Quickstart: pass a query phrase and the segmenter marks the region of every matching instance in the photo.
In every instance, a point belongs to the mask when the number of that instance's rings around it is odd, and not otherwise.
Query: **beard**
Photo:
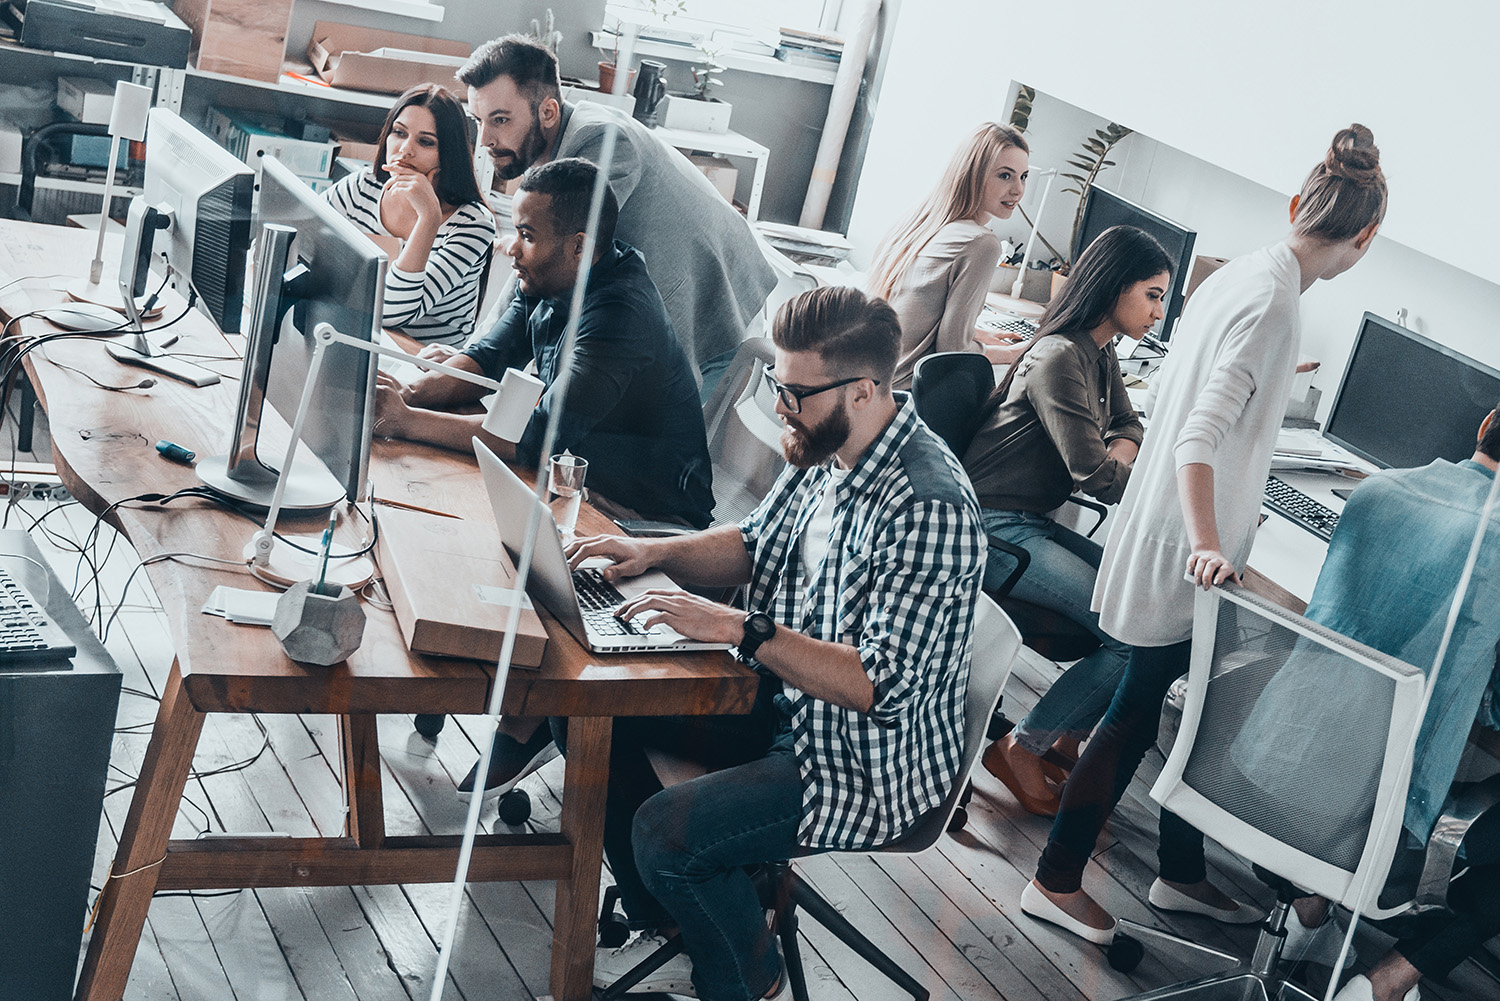
[[[490,154],[494,167],[496,177],[508,181],[520,176],[541,157],[546,150],[546,140],[540,125],[538,116],[534,116],[528,133],[517,150],[491,150]]]
[[[789,422],[782,432],[780,443],[786,460],[796,468],[805,469],[824,462],[846,443],[851,430],[850,423],[846,409],[842,405],[816,426],[807,427]]]

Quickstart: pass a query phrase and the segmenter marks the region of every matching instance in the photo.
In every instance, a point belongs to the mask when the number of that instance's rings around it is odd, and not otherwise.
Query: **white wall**
[[[1118,166],[1101,176],[1102,185],[1197,230],[1197,253],[1232,257],[1280,239],[1287,231],[1286,203],[1338,127],[1356,119],[1374,128],[1393,193],[1387,221],[1368,256],[1346,276],[1314,286],[1303,298],[1304,351],[1326,362],[1318,380],[1327,407],[1365,309],[1393,318],[1405,306],[1414,330],[1500,369],[1500,250],[1496,250],[1500,205],[1487,164],[1500,158],[1493,118],[1497,89],[1477,55],[1463,67],[1464,43],[1445,53],[1421,42],[1422,26],[1464,35],[1430,10],[1457,3],[1429,5],[1418,23],[1381,19],[1389,38],[1363,62],[1326,57],[1310,70],[1284,57],[1277,67],[1257,66],[1250,52],[1273,50],[1262,22],[1205,23],[1223,17],[1199,3],[1186,23],[1171,13],[1179,3],[1157,4],[1170,12],[1143,19],[1141,6],[1082,0],[1068,6],[1065,22],[1046,23],[1042,8],[971,4],[963,0],[930,0],[901,18],[849,231],[858,261],[865,262],[884,231],[927,192],[963,135],[983,118],[1006,120],[1014,76],[1039,89],[1029,131],[1033,170],[1060,165],[1084,137],[1111,119],[1140,130],[1119,145]],[[1042,231],[1064,251],[1076,197],[1060,195],[1060,179],[1042,221]],[[1292,52],[1309,51],[1328,13],[1278,22]],[[1409,52],[1402,74],[1407,100],[1395,102],[1374,67],[1391,64],[1393,44]],[[949,72],[954,92],[942,101],[933,97],[934,66]],[[1386,0],[1326,0],[1320,7],[1384,8]],[[1020,214],[994,227],[1002,236],[1024,237]],[[1316,107],[1298,107],[1295,93],[1319,93]],[[1182,67],[1207,61],[1222,68],[1196,74]],[[1026,36],[1025,45],[1003,45],[1007,29]],[[1347,74],[1369,86],[1355,93],[1339,81]],[[1262,11],[1291,7],[1285,0],[1262,0]],[[1037,182],[1022,203],[1031,211],[1041,190]],[[1446,167],[1440,178],[1431,146],[1440,148]],[[1427,158],[1418,171],[1407,158],[1413,149]],[[1481,114],[1479,94],[1488,96],[1489,114]],[[1174,64],[1165,53],[1187,53]],[[1456,112],[1472,108],[1472,122]]]
[[[1420,6],[1389,0],[1262,0],[1255,4],[1216,4],[1193,0],[1158,0],[1150,5],[1093,0],[1044,5],[968,0],[929,0],[902,12],[867,164],[861,199],[898,197],[904,182],[891,174],[933,178],[957,139],[978,117],[1002,114],[1007,80],[1019,80],[1278,191],[1294,192],[1337,129],[1356,119],[1374,129],[1394,195],[1384,231],[1388,237],[1493,281],[1500,281],[1500,257],[1491,235],[1500,221],[1500,201],[1491,196],[1490,165],[1500,160],[1500,132],[1494,126],[1498,102],[1490,48],[1500,26],[1500,6],[1481,0],[1433,0]],[[857,206],[854,226],[864,235]]]

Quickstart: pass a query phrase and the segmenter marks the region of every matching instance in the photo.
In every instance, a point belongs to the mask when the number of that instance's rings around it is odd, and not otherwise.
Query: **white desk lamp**
[[[253,536],[243,552],[255,575],[272,583],[284,585],[306,577],[311,560],[289,546],[285,551],[275,545],[274,530],[283,505],[289,474],[293,470],[301,436],[328,346],[336,343],[396,359],[486,388],[497,393],[482,423],[483,429],[501,439],[514,442],[519,440],[545,386],[538,378],[509,368],[500,382],[459,368],[409,354],[401,350],[342,334],[327,323],[318,323],[313,330],[314,348],[303,390],[294,419],[288,444],[276,481],[264,527]],[[337,579],[330,568],[329,579]]]
[[[1037,236],[1038,228],[1052,184],[1058,172],[1056,167],[1033,175],[1033,180],[1045,176],[1047,180],[1018,269],[1018,273],[1009,294],[998,299],[989,301],[997,309],[1012,315],[1034,320],[1040,317],[1045,310],[1045,304],[1023,299],[1021,295],[1026,271]]]

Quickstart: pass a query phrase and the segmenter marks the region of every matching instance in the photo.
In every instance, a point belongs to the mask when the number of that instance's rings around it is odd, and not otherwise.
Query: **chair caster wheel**
[[[968,820],[968,814],[966,808],[958,806],[955,810],[948,823],[947,830],[950,833],[955,833],[964,829]]]
[[[1105,952],[1110,968],[1123,973],[1129,973],[1135,970],[1144,958],[1145,950],[1141,942],[1125,935],[1117,934]]]
[[[526,822],[531,814],[531,802],[528,793],[522,789],[513,789],[501,796],[498,805],[499,820],[510,826],[518,826]]]
[[[629,938],[630,932],[625,919],[616,914],[600,920],[599,924],[598,943],[601,948],[616,948],[624,945]]]
[[[446,720],[446,716],[442,714],[415,714],[413,721],[414,729],[424,738],[435,741],[444,727]]]

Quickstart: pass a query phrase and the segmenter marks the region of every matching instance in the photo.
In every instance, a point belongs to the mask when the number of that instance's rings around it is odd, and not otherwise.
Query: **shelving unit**
[[[822,65],[780,60],[773,56],[731,51],[723,51],[718,54],[718,61],[728,69],[830,85],[835,81],[839,63],[830,59],[827,66]],[[702,54],[695,46],[645,39],[635,41],[634,55],[662,58],[683,62],[694,62],[703,58]],[[615,33],[595,29],[591,34],[591,45],[602,51],[612,51],[616,43]]]

